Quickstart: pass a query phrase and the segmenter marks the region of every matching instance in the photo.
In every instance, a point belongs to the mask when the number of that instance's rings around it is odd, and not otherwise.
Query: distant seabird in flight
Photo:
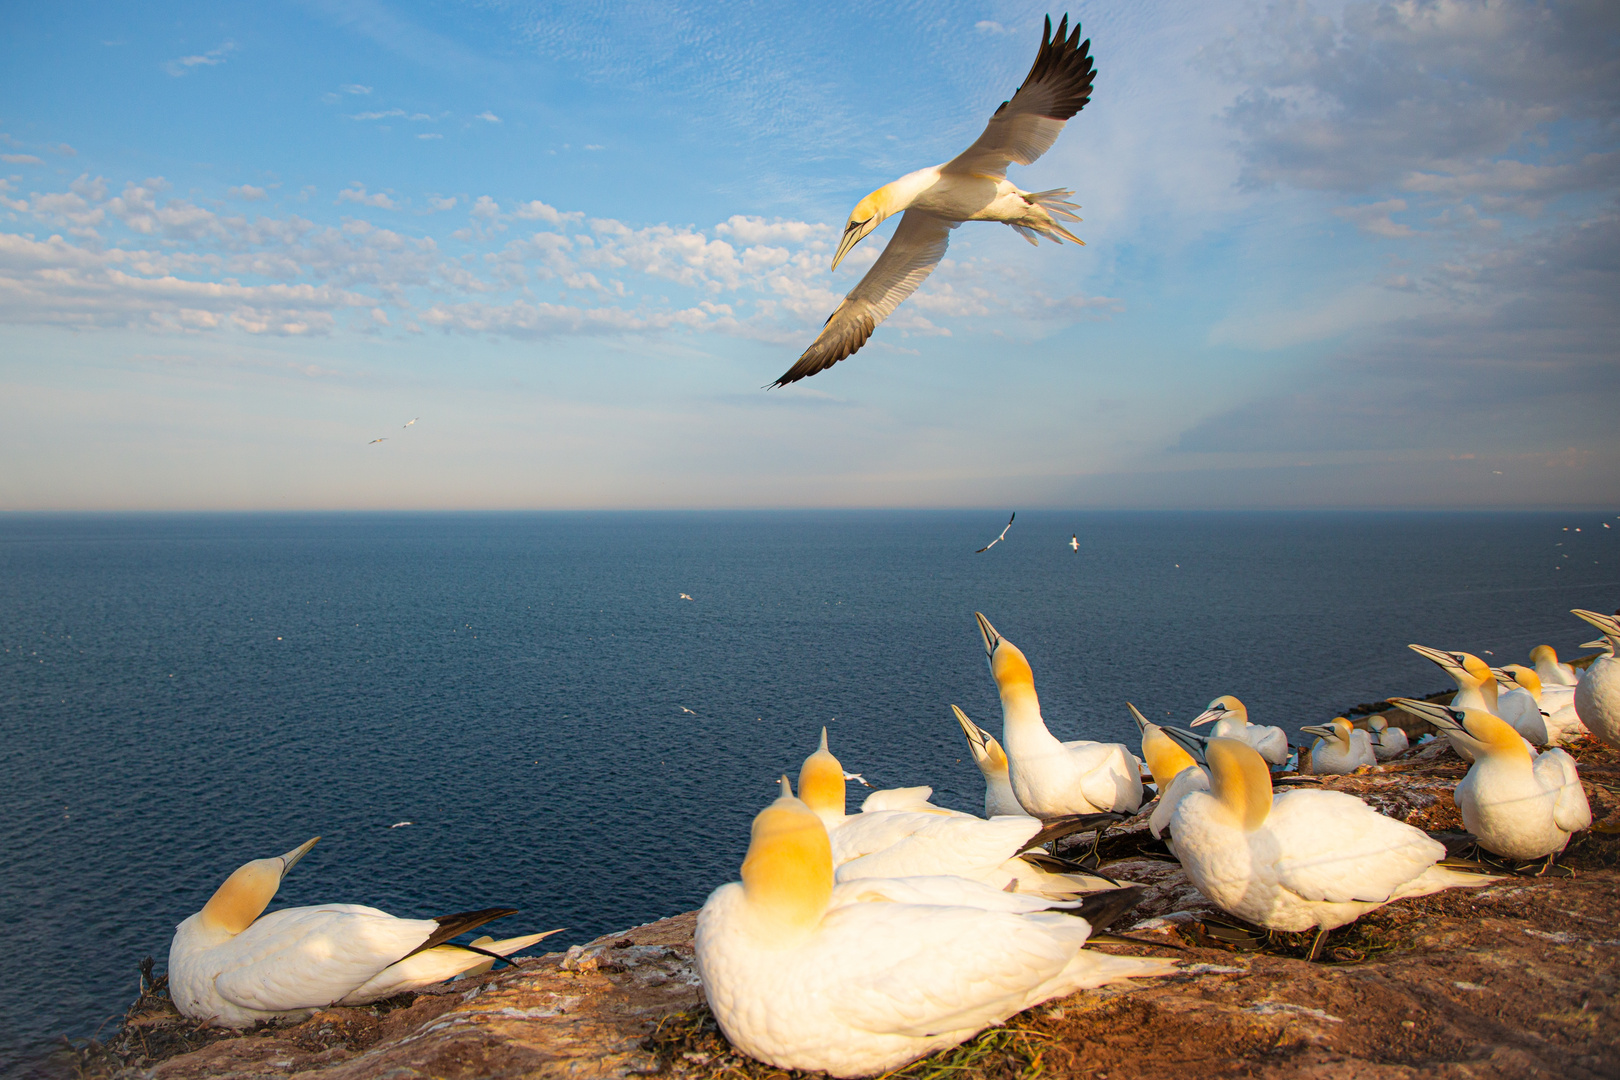
[[[1038,237],[1084,244],[1056,219],[1079,221],[1078,206],[1064,200],[1074,193],[1066,188],[1026,193],[1005,178],[1008,164],[1031,165],[1052,146],[1067,121],[1089,102],[1095,71],[1078,23],[1071,36],[1065,14],[1054,36],[1047,16],[1042,43],[1030,71],[1014,96],[997,110],[978,139],[952,161],[913,172],[867,195],[852,210],[831,265],[834,271],[850,250],[890,215],[905,213],[879,259],[832,313],[818,337],[773,386],[786,385],[822,371],[859,350],[880,323],[925,280],[945,254],[951,230],[965,220],[1006,223],[1035,245]]]
[[[1071,536],[1070,546],[1073,551],[1078,552],[1079,547],[1077,533]]]
[[[1008,523],[997,537],[984,547],[975,551],[975,553],[982,553],[988,550],[1005,538],[1007,532],[1010,528],[1016,515],[1015,511],[1009,518]]]
[[[403,425],[403,428],[407,428],[415,424],[420,417],[414,417]]]
[[[379,443],[387,440],[387,437],[382,437],[375,439],[371,440],[368,445]]]
[[[683,592],[679,594],[679,599],[690,601],[694,599],[691,596]]]
[[[389,826],[390,829],[393,829],[410,826],[415,823],[411,821],[400,821]]]
[[[691,715],[696,715],[695,711],[688,708],[684,706],[677,706],[683,713]]]

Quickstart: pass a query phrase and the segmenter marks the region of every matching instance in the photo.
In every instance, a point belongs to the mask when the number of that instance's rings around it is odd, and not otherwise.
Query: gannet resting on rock
[[[915,802],[887,809],[871,807],[873,795],[859,814],[845,815],[845,788],[841,763],[828,751],[825,728],[819,748],[804,761],[798,780],[803,801],[827,829],[833,862],[839,882],[867,877],[959,876],[1000,889],[1066,899],[1084,892],[1117,887],[1112,882],[1091,875],[1049,872],[1020,856],[1031,847],[1056,837],[1096,827],[1118,819],[1113,815],[1071,818],[1047,828],[1032,816],[998,817],[987,820],[923,802],[920,810]],[[926,798],[930,788],[896,790],[919,792]]]
[[[1620,619],[1588,610],[1574,609],[1572,613],[1603,631],[1607,652],[1592,661],[1578,682],[1574,698],[1575,706],[1580,719],[1593,736],[1609,746],[1620,748],[1620,660],[1615,657],[1615,650],[1620,647]]]
[[[1455,741],[1466,741],[1475,755],[1468,773],[1452,793],[1466,828],[1485,850],[1507,858],[1532,861],[1563,851],[1571,834],[1590,826],[1592,817],[1574,759],[1558,748],[1534,755],[1506,722],[1481,710],[1460,710],[1423,701],[1396,699],[1397,704],[1441,728]]]
[[[774,385],[779,387],[818,373],[857,351],[884,319],[924,281],[945,254],[950,232],[965,220],[1007,223],[1034,245],[1038,236],[1084,244],[1057,220],[1080,221],[1066,188],[1027,193],[1006,179],[1008,164],[1030,165],[1052,146],[1067,121],[1089,102],[1094,74],[1088,41],[1081,43],[1078,22],[1071,36],[1065,14],[1054,36],[1048,16],[1036,59],[1018,92],[998,109],[977,141],[950,162],[913,172],[865,196],[852,211],[831,264],[834,270],[849,251],[890,215],[905,214],[881,256],[833,312],[815,341]]]
[[[1193,728],[1208,723],[1214,723],[1213,737],[1237,738],[1251,746],[1273,766],[1287,765],[1290,754],[1287,736],[1281,727],[1256,725],[1249,723],[1246,708],[1236,696],[1224,695],[1213,700],[1205,711],[1191,721]]]
[[[443,943],[490,920],[516,913],[515,909],[493,908],[428,919],[401,919],[369,906],[338,904],[282,909],[263,916],[283,877],[317,842],[317,836],[282,856],[251,861],[232,873],[200,911],[178,924],[169,955],[169,989],[176,1008],[190,1018],[237,1029],[268,1019],[301,1019],[330,1004],[359,1005],[449,979],[476,967],[494,954],[504,959],[556,931],[496,941],[475,949]]]
[[[784,777],[782,796],[755,818],[740,881],[724,885],[713,892],[698,915],[694,949],[704,994],[725,1036],[740,1051],[782,1069],[823,1070],[837,1077],[871,1076],[967,1039],[983,1028],[1043,1001],[1105,983],[1173,973],[1175,965],[1159,959],[1117,957],[1081,951],[1096,918],[1099,926],[1133,904],[1137,890],[1116,890],[1063,906],[955,878],[866,879],[835,885],[829,839],[817,815],[792,795]],[[1043,910],[1055,906],[1075,908],[1071,913]]]
[[[1233,915],[1269,929],[1295,932],[1319,928],[1311,953],[1313,960],[1325,933],[1395,899],[1428,894],[1452,887],[1485,885],[1501,878],[1457,872],[1437,865],[1447,855],[1444,846],[1419,829],[1378,813],[1361,800],[1340,791],[1292,789],[1274,796],[1268,767],[1259,754],[1242,741],[1218,738],[1206,740],[1179,728],[1163,729],[1209,768],[1211,791],[1186,793],[1171,820],[1177,855],[1189,879],[1214,904]]]
[[[986,783],[985,811],[986,817],[1005,816],[1028,816],[1012,791],[1005,752],[997,741],[975,723],[958,707],[953,704],[951,708],[968,742],[972,756]]]
[[[1320,736],[1311,746],[1309,775],[1347,775],[1364,766],[1373,766],[1378,764],[1368,732],[1355,728],[1345,717],[1337,717],[1328,724],[1302,727],[1301,731]]]
[[[1004,715],[1003,747],[1009,761],[1009,776],[1016,798],[1030,815],[1044,819],[1103,811],[1136,812],[1142,803],[1142,785],[1137,761],[1124,745],[1086,741],[1060,742],[1050,733],[1041,714],[1030,665],[1020,650],[1000,635],[982,614],[975,613],[991,669],[999,690]]]
[[[1557,686],[1575,687],[1579,680],[1579,673],[1570,665],[1559,661],[1556,650],[1548,645],[1539,645],[1530,651],[1530,660],[1545,689]]]
[[[1533,723],[1528,722],[1529,718],[1517,713],[1510,717],[1501,711],[1498,704],[1498,685],[1494,675],[1483,661],[1469,653],[1444,651],[1413,644],[1409,648],[1435,663],[1450,675],[1459,689],[1450,703],[1454,708],[1472,708],[1491,713],[1509,722],[1529,744],[1545,745],[1547,731],[1538,711]],[[1452,749],[1465,760],[1472,761],[1471,751],[1451,739]],[[1526,723],[1526,728],[1520,728],[1515,720]]]
[[[1384,716],[1374,716],[1368,719],[1368,728],[1371,734],[1372,746],[1377,761],[1391,760],[1406,752],[1409,747],[1408,736],[1402,728],[1390,726]]]
[[[1180,798],[1189,790],[1209,790],[1208,777],[1193,758],[1158,726],[1147,720],[1132,703],[1126,703],[1141,733],[1142,758],[1146,762],[1158,791],[1157,802],[1149,818],[1150,833],[1159,839],[1168,827]],[[1173,839],[1166,843],[1174,851]]]
[[[1547,736],[1546,745],[1552,746],[1587,732],[1576,711],[1574,703],[1575,686],[1558,684],[1551,687],[1545,687],[1536,671],[1522,665],[1512,664],[1499,669],[1501,676],[1510,679],[1515,688],[1526,694],[1540,713]]]

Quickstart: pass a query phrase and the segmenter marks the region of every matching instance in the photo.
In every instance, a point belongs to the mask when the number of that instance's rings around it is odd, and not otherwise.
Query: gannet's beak
[[[1337,731],[1333,725],[1313,725],[1311,726],[1305,726],[1300,729],[1302,732],[1328,739],[1333,739],[1337,738]]]
[[[1452,653],[1414,644],[1410,644],[1410,649],[1441,667],[1449,673],[1454,675],[1459,672],[1467,673]]]
[[[1140,733],[1145,734],[1148,728],[1151,724],[1132,703],[1127,702],[1127,706],[1131,713],[1139,729]]]
[[[1609,643],[1606,638],[1601,638],[1597,640],[1583,644],[1578,647],[1584,649],[1600,649],[1607,648]]]
[[[1391,698],[1391,703],[1395,704],[1407,712],[1427,720],[1443,730],[1467,732],[1463,727],[1456,713],[1448,707],[1432,702],[1401,698]]]
[[[975,612],[975,617],[983,639],[987,656],[992,656],[1001,639],[999,634],[982,613]]]
[[[1207,764],[1205,749],[1209,740],[1203,736],[1189,730],[1166,725],[1160,729],[1175,742],[1185,750],[1200,764]]]
[[[316,836],[283,855],[279,857],[282,863],[281,875],[284,879],[286,874],[319,841],[320,837]]]
[[[862,221],[852,220],[848,222],[831,264],[831,270],[836,270],[841,261],[855,245],[871,231],[872,220]]]
[[[951,708],[976,757],[986,752],[985,733],[956,705],[952,704]]]
[[[1223,718],[1227,710],[1222,705],[1207,710],[1192,720],[1190,726],[1195,727],[1210,723]]]
[[[1572,609],[1571,613],[1599,629],[1607,636],[1611,637],[1620,638],[1620,618],[1582,609]]]

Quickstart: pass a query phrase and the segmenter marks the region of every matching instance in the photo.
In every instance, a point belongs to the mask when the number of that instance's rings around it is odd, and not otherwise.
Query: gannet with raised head
[[[747,1055],[783,1069],[821,1070],[838,1077],[870,1076],[966,1040],[983,1028],[1043,1001],[1104,983],[1173,973],[1174,965],[1164,960],[1108,956],[1082,950],[1095,918],[1100,926],[1133,904],[1137,890],[1117,890],[1061,906],[953,877],[867,879],[835,885],[830,842],[819,817],[793,795],[784,776],[781,796],[755,818],[740,880],[713,891],[697,917],[696,960],[706,999],[728,1041]]]
[[[1378,764],[1368,732],[1355,728],[1345,717],[1337,717],[1328,724],[1302,727],[1303,732],[1319,736],[1311,747],[1308,775],[1343,775],[1352,773],[1358,768]]]
[[[1343,792],[1293,789],[1274,796],[1268,767],[1258,753],[1240,740],[1201,737],[1183,729],[1168,727],[1163,730],[1208,767],[1211,791],[1186,793],[1171,820],[1178,858],[1189,879],[1210,901],[1231,914],[1269,929],[1297,932],[1317,928],[1313,959],[1326,933],[1396,899],[1424,895],[1452,887],[1485,885],[1500,877],[1464,874],[1436,865],[1447,855],[1444,846],[1421,830],[1378,813],[1361,800]]]
[[[1563,686],[1573,687],[1578,684],[1579,674],[1571,665],[1561,662],[1555,649],[1548,645],[1538,645],[1530,651],[1530,659],[1544,687]]]
[[[1209,790],[1208,777],[1193,758],[1159,726],[1147,720],[1132,703],[1126,704],[1141,733],[1142,758],[1146,763],[1158,792],[1156,804],[1149,818],[1150,833],[1156,838],[1162,837],[1182,796],[1189,790]],[[1174,851],[1172,839],[1166,843]]]
[[[1288,763],[1290,752],[1287,736],[1281,727],[1254,725],[1249,722],[1246,707],[1233,695],[1224,695],[1213,700],[1204,712],[1191,721],[1192,728],[1213,722],[1212,736],[1217,737],[1236,738],[1247,743],[1272,765],[1282,766]]]
[[[1386,718],[1380,715],[1369,717],[1368,725],[1375,757],[1378,761],[1392,760],[1409,750],[1408,736],[1402,728],[1390,726]]]
[[[1084,244],[1057,220],[1080,221],[1067,189],[1025,192],[1005,178],[1008,164],[1030,165],[1052,146],[1066,122],[1089,102],[1095,71],[1078,23],[1070,35],[1065,14],[1054,36],[1048,16],[1037,56],[1019,91],[998,109],[977,141],[950,162],[909,173],[862,198],[851,212],[832,262],[833,270],[858,242],[893,214],[904,215],[880,257],[832,313],[818,337],[774,385],[779,387],[818,373],[859,350],[880,323],[925,280],[945,254],[951,230],[967,220],[1007,223],[1034,245],[1038,237]]]
[[[402,919],[368,906],[336,904],[283,909],[263,915],[286,873],[316,844],[317,836],[282,856],[251,861],[231,874],[201,910],[178,924],[169,955],[169,990],[177,1010],[190,1018],[237,1029],[269,1019],[300,1019],[331,1004],[360,1005],[449,979],[476,967],[495,954],[503,959],[558,931],[512,938],[473,948],[446,944],[449,939],[492,920],[516,913],[516,909],[494,908],[426,919]]]
[[[1468,743],[1475,760],[1452,794],[1466,828],[1485,850],[1510,859],[1533,860],[1552,856],[1564,850],[1570,835],[1590,826],[1592,817],[1574,759],[1558,748],[1534,754],[1503,720],[1481,710],[1455,708],[1422,701],[1395,698],[1395,703],[1446,731],[1451,739]]]
[[[1587,732],[1576,711],[1574,703],[1575,686],[1559,684],[1548,687],[1543,684],[1537,672],[1523,665],[1511,664],[1500,669],[1501,675],[1512,681],[1515,687],[1528,695],[1541,715],[1547,738],[1546,745],[1552,746]]]
[[[1136,812],[1142,803],[1142,787],[1138,762],[1124,745],[1087,741],[1061,742],[1051,735],[1042,716],[1029,662],[1018,648],[1001,636],[982,614],[975,612],[992,675],[998,687],[1004,715],[1003,747],[1008,757],[1011,786],[1019,802],[1032,816],[1045,819],[1104,811]]]
[[[819,748],[804,761],[797,779],[802,800],[826,827],[838,882],[866,877],[959,876],[1001,889],[1064,899],[1085,892],[1115,887],[1112,882],[1089,875],[1048,871],[1024,855],[1031,847],[1056,837],[1096,827],[1115,819],[1113,815],[1069,818],[1048,827],[1030,815],[996,817],[989,820],[924,803],[902,801],[892,808],[872,807],[870,796],[860,813],[847,816],[842,764],[829,751],[824,728]],[[929,788],[897,790],[927,793]]]
[[[974,761],[986,783],[985,810],[986,817],[1005,816],[1028,816],[1012,791],[1005,752],[997,741],[968,717],[960,708],[953,704],[951,708],[968,742]]]
[[[1506,719],[1530,743],[1541,740],[1537,745],[1545,745],[1546,731],[1538,712],[1535,724],[1530,724],[1527,730],[1519,729],[1512,718],[1502,714],[1498,704],[1498,686],[1495,676],[1484,662],[1474,655],[1464,652],[1451,652],[1413,644],[1408,647],[1443,669],[1456,683],[1458,690],[1450,703],[1453,707],[1478,709]],[[1470,749],[1454,740],[1449,740],[1454,751],[1465,760],[1472,761]],[[1528,718],[1517,716],[1522,721]]]
[[[1574,701],[1579,718],[1593,736],[1611,747],[1620,748],[1620,661],[1615,654],[1620,645],[1620,618],[1582,609],[1573,609],[1572,613],[1603,631],[1607,652],[1593,660],[1577,683]]]

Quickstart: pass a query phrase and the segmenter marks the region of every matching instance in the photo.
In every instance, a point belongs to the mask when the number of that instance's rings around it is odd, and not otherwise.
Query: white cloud
[[[0,154],[0,161],[12,164],[42,164],[42,160],[37,156],[29,154]]]
[[[395,203],[389,195],[381,192],[368,194],[365,186],[358,182],[351,182],[350,187],[339,192],[337,198],[338,203],[349,202],[389,210],[398,209]]]
[[[433,140],[442,139],[444,135],[437,133],[426,133],[422,134],[419,134],[415,137],[421,140]]]
[[[387,110],[366,112],[351,115],[350,119],[358,121],[369,121],[397,117],[406,117],[406,112],[401,109],[396,108]]]
[[[178,58],[165,63],[164,70],[172,76],[178,77],[183,76],[198,67],[216,66],[225,62],[227,56],[238,48],[233,41],[227,40],[219,46],[202,54]]]
[[[265,188],[245,184],[228,188],[226,193],[229,197],[243,201],[262,201],[268,196]]]
[[[443,197],[429,196],[429,204],[434,211],[446,211],[454,208],[457,204],[458,200],[453,196]]]
[[[1356,225],[1359,230],[1369,234],[1389,238],[1404,238],[1414,235],[1414,231],[1407,225],[1395,222],[1390,215],[1408,210],[1407,200],[1397,198],[1368,204],[1337,207],[1332,210],[1334,214]]]
[[[370,95],[373,91],[372,87],[359,84],[345,84],[340,87],[341,92],[352,95]]]
[[[566,222],[578,222],[583,220],[583,214],[578,212],[564,213],[538,199],[518,205],[512,212],[512,217],[521,220],[537,220],[556,225]]]
[[[487,110],[479,114],[477,114],[475,118],[483,120],[490,123],[502,123],[501,119],[490,111]]]

